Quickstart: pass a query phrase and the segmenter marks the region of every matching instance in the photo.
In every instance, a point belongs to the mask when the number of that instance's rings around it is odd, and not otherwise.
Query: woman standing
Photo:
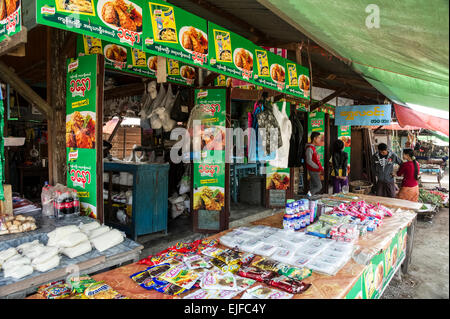
[[[415,159],[414,152],[412,149],[403,149],[403,156],[404,162],[400,167],[397,173],[398,176],[404,176],[402,183],[401,188],[398,194],[397,193],[397,198],[411,201],[418,202],[419,195],[419,191],[418,180],[420,171],[420,167],[418,163]]]
[[[348,163],[348,154],[344,150],[344,142],[340,140],[336,140],[333,151],[332,158],[332,170],[331,174],[333,179],[333,193],[339,193],[342,191],[342,187],[348,185],[347,171]]]

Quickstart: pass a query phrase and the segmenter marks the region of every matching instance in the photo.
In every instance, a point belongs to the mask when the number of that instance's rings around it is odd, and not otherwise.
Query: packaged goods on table
[[[308,289],[311,285],[312,284],[307,284],[299,280],[291,278],[288,278],[284,276],[279,276],[270,280],[269,283],[272,286],[285,291],[289,293],[295,294],[299,294],[302,293]]]
[[[239,276],[255,280],[261,282],[265,282],[275,276],[275,274],[273,271],[263,270],[262,269],[250,266],[251,267],[247,266],[248,267],[243,267],[239,270],[238,274]]]
[[[47,299],[62,299],[70,296],[71,292],[71,288],[64,280],[61,280],[53,282],[40,286],[37,291],[40,295]]]
[[[90,299],[128,299],[127,297],[114,290],[113,288],[106,284],[101,282],[96,282],[98,283],[92,283],[87,286],[84,292],[84,295]]]
[[[235,276],[231,273],[225,273],[215,270],[217,271],[209,271],[205,273],[202,277],[200,281],[200,288],[208,290],[230,290],[237,291],[240,289],[237,285]]]
[[[10,215],[0,215],[0,235],[11,234],[31,231],[37,228],[35,219],[31,216],[17,215],[16,216]]]
[[[92,245],[99,251],[101,252],[113,247],[123,242],[124,240],[124,235],[119,231],[115,229],[113,229],[103,234],[92,239],[91,240]]]
[[[168,282],[185,289],[190,289],[196,282],[199,277],[199,274],[189,269],[183,264],[172,267],[164,273],[159,276],[158,279]]]

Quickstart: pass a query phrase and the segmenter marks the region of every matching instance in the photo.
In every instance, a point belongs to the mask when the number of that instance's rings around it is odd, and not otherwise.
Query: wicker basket
[[[372,188],[373,184],[367,181],[361,180],[357,180],[349,183],[350,187],[350,191],[353,193],[359,194],[363,194],[365,195],[369,194]]]

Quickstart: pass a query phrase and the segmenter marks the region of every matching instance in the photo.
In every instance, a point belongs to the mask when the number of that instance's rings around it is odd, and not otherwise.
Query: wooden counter
[[[308,278],[304,280],[307,283],[312,283],[312,285],[305,293],[293,296],[296,299],[336,299],[344,298],[363,274],[366,266],[357,263],[352,259],[334,276],[328,276],[314,273]],[[103,280],[119,292],[133,299],[171,299],[174,298],[152,290],[148,291],[140,287],[131,280],[129,276],[135,273],[146,269],[148,266],[135,263],[93,276],[93,278],[100,281]],[[416,214],[408,212],[402,212],[389,218],[385,218],[382,227],[375,231],[360,239],[357,244],[362,249],[368,249],[374,252],[382,250],[386,248],[397,233],[415,221]],[[251,223],[254,225],[265,225],[273,227],[282,228],[282,223],[283,213],[278,213],[270,217]],[[231,230],[228,230],[220,233],[207,238],[218,238]],[[29,298],[36,299],[43,299],[38,295],[34,295]],[[180,295],[181,298],[193,291]],[[241,294],[234,298],[240,298]],[[257,285],[262,283],[254,283]]]

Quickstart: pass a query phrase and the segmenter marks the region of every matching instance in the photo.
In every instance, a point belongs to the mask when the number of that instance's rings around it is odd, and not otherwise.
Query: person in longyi
[[[411,201],[418,202],[419,196],[419,188],[418,181],[420,172],[420,168],[419,164],[416,160],[414,154],[414,150],[410,149],[403,149],[403,158],[404,162],[400,167],[397,173],[397,176],[404,176],[402,183],[399,193],[397,194],[397,198]]]

